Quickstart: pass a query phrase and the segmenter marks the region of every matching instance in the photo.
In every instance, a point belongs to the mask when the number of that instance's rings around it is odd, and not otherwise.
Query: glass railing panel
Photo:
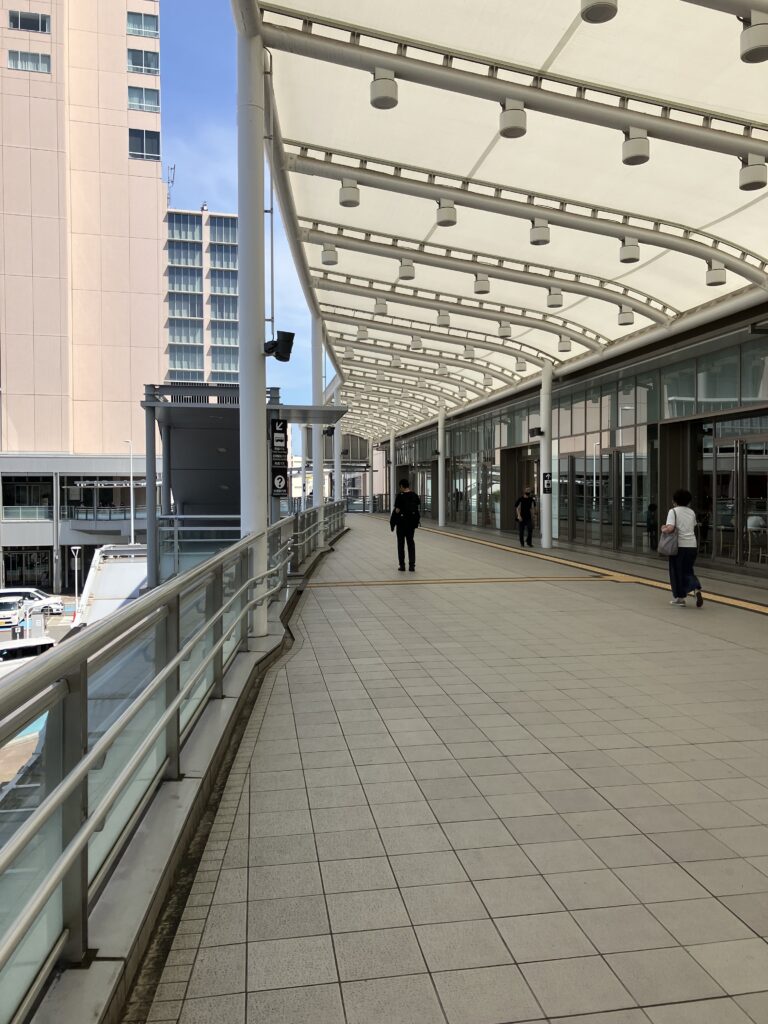
[[[61,733],[60,708],[56,708],[22,730],[0,747],[0,849],[4,846],[62,778]],[[0,878],[0,936],[7,934],[61,854],[61,816],[56,812],[25,847],[10,867]],[[62,899],[60,886],[50,899],[0,975],[0,1024],[7,1024],[61,935],[62,929]]]
[[[240,559],[223,568],[223,603],[226,605],[240,587]],[[225,613],[222,618],[223,633],[226,635],[228,629],[240,615],[246,595],[242,595]],[[227,635],[223,646],[223,660],[225,666],[239,644],[239,631],[236,625],[228,637]]]
[[[205,622],[208,585],[203,584],[180,598],[180,648],[184,647]],[[213,682],[213,666],[211,662],[201,675],[190,694],[182,704],[180,714],[180,727],[182,732],[205,701]],[[181,663],[179,672],[180,678],[179,684],[182,689],[190,680],[205,658],[211,651],[213,640],[213,632],[210,627],[204,635],[194,646],[185,660]]]
[[[157,641],[157,627],[153,626],[139,635],[91,674],[88,683],[88,715],[89,749],[142,693],[156,675]],[[89,845],[89,880],[93,879],[151,786],[165,759],[164,734],[125,789],[106,818],[103,828],[94,834]],[[135,753],[165,709],[166,703],[165,687],[161,686],[126,727],[109,750],[102,764],[88,774],[88,808],[92,811]]]

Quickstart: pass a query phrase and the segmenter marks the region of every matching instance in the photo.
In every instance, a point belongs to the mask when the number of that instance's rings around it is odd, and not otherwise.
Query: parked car
[[[28,613],[28,605],[22,597],[5,595],[0,597],[0,628],[13,628],[19,626],[24,620]]]
[[[44,611],[54,615],[63,614],[64,608],[61,599],[48,594],[37,588],[19,588],[0,589],[0,600],[4,597],[20,597],[27,601],[32,611]]]

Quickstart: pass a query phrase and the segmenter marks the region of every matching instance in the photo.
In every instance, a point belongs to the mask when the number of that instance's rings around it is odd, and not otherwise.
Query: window
[[[202,293],[203,289],[203,283],[202,270],[196,269],[189,267],[175,267],[171,266],[168,271],[168,286],[169,292],[181,292]]]
[[[128,48],[128,71],[131,72],[155,75],[159,74],[159,53],[155,51],[149,51]]]
[[[210,285],[212,294],[236,295],[238,291],[238,276],[237,271],[221,270],[212,270],[210,277]]]
[[[238,317],[238,303],[236,297],[216,295],[212,295],[210,299],[211,319],[236,321]]]
[[[213,348],[211,354],[211,367],[213,371],[223,371],[229,373],[238,373],[239,350],[236,348],[228,348]]]
[[[209,247],[210,266],[214,268],[231,269],[237,269],[238,265],[238,250],[237,245],[212,243]]]
[[[214,321],[213,319],[210,323],[212,345],[225,346],[237,346],[239,342],[239,334],[238,323],[235,321]]]
[[[173,240],[168,242],[168,261],[170,265],[202,267],[202,245],[198,243]]]
[[[129,156],[133,158],[152,160],[160,160],[160,132],[140,129],[129,129]]]
[[[210,242],[237,243],[237,231],[238,223],[236,217],[215,216],[211,216],[209,221],[210,237]]]
[[[160,112],[160,94],[158,89],[128,86],[128,109],[152,112]]]
[[[136,36],[155,37],[159,37],[159,19],[157,15],[134,12],[127,12],[127,34]]]
[[[202,319],[203,315],[203,299],[201,295],[182,293],[169,292],[168,296],[169,316],[172,317],[193,318]]]
[[[9,69],[31,72],[47,73],[51,74],[51,58],[50,54],[46,54],[34,53],[22,51],[10,50],[8,54],[8,65]]]
[[[768,339],[763,337],[743,345],[741,351],[741,383],[742,395],[741,400],[743,404],[762,403],[768,401]]]
[[[192,346],[171,344],[169,347],[169,370],[198,370],[202,371],[204,367],[204,351],[202,346]]]
[[[171,344],[203,345],[203,326],[202,321],[198,320],[184,319],[169,319],[169,340]]]
[[[198,214],[194,214],[173,212],[168,214],[168,235],[169,239],[189,240],[202,240],[202,217]]]
[[[171,382],[204,382],[204,374],[202,369],[198,370],[169,369],[166,379]]]
[[[23,11],[15,11],[11,10],[9,13],[9,28],[18,30],[50,34],[50,15]]]
[[[694,414],[696,410],[696,375],[693,359],[689,362],[677,364],[673,366],[661,368],[662,418],[675,418]]]
[[[739,404],[740,377],[739,356],[739,349],[735,347],[722,352],[718,352],[699,358],[697,362],[697,400],[698,410],[705,413],[734,407]]]

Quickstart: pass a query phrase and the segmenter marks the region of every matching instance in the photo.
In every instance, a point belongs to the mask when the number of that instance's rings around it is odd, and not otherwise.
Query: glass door
[[[574,456],[565,455],[558,458],[558,487],[557,491],[558,509],[558,539],[567,542],[573,541],[575,531],[573,489],[573,479],[575,471]]]
[[[738,439],[725,439],[715,443],[714,476],[715,513],[713,545],[715,558],[750,566],[768,568],[768,440]]]

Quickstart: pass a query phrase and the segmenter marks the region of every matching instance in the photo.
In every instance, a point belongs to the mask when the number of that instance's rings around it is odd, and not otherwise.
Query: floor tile
[[[445,1024],[445,1019],[430,979],[425,975],[418,975],[344,983],[343,990],[348,1024]]]
[[[247,1024],[330,1024],[345,1024],[345,1019],[340,990],[337,984],[309,986],[249,993],[247,999]],[[200,1024],[218,1024],[213,1018]],[[232,1024],[241,1024],[242,1016],[237,1021]]]
[[[768,892],[768,877],[743,859],[734,859],[714,861],[686,862],[683,867],[711,893],[716,896],[726,896]]]
[[[606,955],[607,962],[639,1003],[643,1005],[665,1002],[703,999],[724,994],[722,989],[696,962],[685,950],[678,948],[670,948],[611,954]]]
[[[707,1000],[661,1006],[650,1007],[645,1011],[653,1024],[752,1024],[752,1020],[731,998],[719,998]]]
[[[449,882],[465,881],[468,877],[454,852],[435,852],[394,856],[389,859],[397,881],[400,887]]]
[[[457,855],[470,879],[477,880],[481,879],[502,878],[536,874],[536,869],[522,850],[515,846],[503,846],[461,850]]]
[[[252,942],[248,946],[248,970],[247,975],[248,991],[315,985],[338,981],[330,935]]]
[[[672,946],[676,944],[675,939],[650,913],[645,907],[637,905],[576,911],[572,915],[600,953],[632,951]]]
[[[384,856],[384,851],[378,831],[374,829],[362,829],[337,832],[318,833],[315,837],[317,845],[317,855],[320,861],[331,860],[340,860]]]
[[[515,840],[500,820],[478,820],[470,822],[443,823],[442,829],[455,850],[486,847],[495,847],[515,844]]]
[[[407,975],[427,971],[413,928],[405,927],[336,934],[334,940],[339,972],[342,981],[347,981]]]
[[[540,872],[545,873],[598,869],[603,866],[601,861],[583,840],[567,840],[560,842],[529,844],[523,845],[523,850]]]
[[[209,911],[200,943],[201,947],[220,946],[236,943],[245,943],[246,937],[247,903],[244,903],[213,905]]]
[[[474,887],[467,881],[458,883],[436,884],[403,888],[401,892],[413,924],[422,924],[482,919],[487,916],[487,912]]]
[[[594,908],[600,908],[637,903],[637,899],[627,887],[609,870],[593,870],[548,875],[546,880],[567,908],[572,910]]]
[[[634,894],[644,903],[650,903],[668,900],[684,900],[706,897],[708,892],[676,864],[663,864],[615,869],[615,873]]]
[[[321,894],[322,890],[320,872],[317,863],[302,863],[283,865],[256,867],[249,869],[248,896],[250,900],[259,900],[268,895],[273,898]]]
[[[475,886],[490,914],[494,917],[499,917],[546,913],[562,909],[562,904],[543,878],[536,876],[488,880],[475,882]]]
[[[299,836],[254,838],[249,841],[249,865],[254,866],[263,866],[315,861],[317,858],[315,846],[315,837],[311,835]]]
[[[680,943],[687,946],[697,943],[714,942],[724,942],[752,937],[752,933],[739,918],[718,900],[711,898],[706,899],[680,900],[670,902],[654,903],[650,909],[653,914],[676,939]]]
[[[325,861],[320,864],[324,890],[327,893],[349,892],[363,890],[383,889],[395,886],[395,880],[386,857],[373,857],[356,859]]]
[[[635,1001],[600,957],[595,956],[526,964],[521,966],[522,973],[545,1011],[548,1015],[593,1013],[634,1006]]]
[[[435,974],[434,980],[447,1016],[449,1024],[510,1024],[514,1022],[538,1020],[542,1016],[539,1008],[519,969],[514,966],[497,966],[468,970],[458,970]]]
[[[722,987],[730,995],[742,994],[763,991],[768,983],[768,943],[758,938],[725,942],[717,942],[706,945],[690,946],[688,951]]]
[[[324,896],[318,895],[291,898],[255,900],[248,904],[248,941],[253,941],[277,939],[325,934],[330,932]]]
[[[187,991],[187,998],[216,996],[246,991],[246,948],[245,944],[200,949],[197,955]]]
[[[451,849],[451,845],[440,825],[421,825],[419,826],[405,826],[381,829],[381,839],[388,855],[392,855],[416,853],[446,851]]]
[[[430,971],[451,971],[476,967],[490,966],[511,963],[511,956],[491,921],[463,921],[455,923],[446,923],[417,926],[416,932]]]
[[[669,857],[659,846],[644,836],[637,835],[598,838],[587,840],[587,845],[600,859],[604,864],[612,868],[647,865],[669,862]],[[684,835],[688,833],[665,833],[664,836],[675,835]]]
[[[244,1019],[246,998],[245,994],[238,994],[186,999],[179,1020],[179,1024],[242,1024]]]
[[[574,919],[567,913],[556,913],[551,913],[498,919],[496,923],[499,930],[517,963],[593,955],[597,951]]]

